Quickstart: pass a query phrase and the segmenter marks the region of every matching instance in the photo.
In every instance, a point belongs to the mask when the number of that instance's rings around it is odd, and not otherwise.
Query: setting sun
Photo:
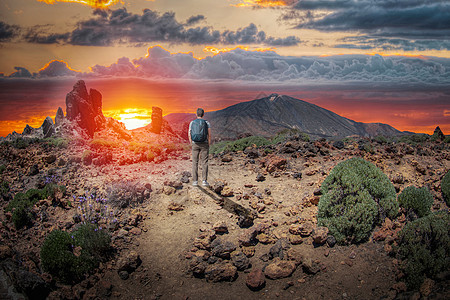
[[[138,108],[126,108],[128,109],[114,110],[104,111],[104,115],[107,117],[112,117],[125,124],[125,127],[129,130],[138,128],[143,127],[151,123],[151,110]]]

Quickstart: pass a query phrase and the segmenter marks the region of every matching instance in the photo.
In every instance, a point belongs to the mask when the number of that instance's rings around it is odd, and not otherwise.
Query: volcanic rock
[[[61,125],[63,123],[64,119],[64,115],[63,111],[61,107],[58,107],[57,112],[55,118],[55,126],[57,127]]]
[[[434,131],[433,135],[432,136],[437,139],[435,140],[442,141],[445,139],[445,136],[441,130],[439,126],[437,126]]]
[[[271,279],[276,279],[285,278],[289,276],[295,271],[296,267],[296,265],[294,261],[290,261],[282,260],[278,257],[273,260],[271,264],[267,265],[265,269],[264,270],[265,276]]]
[[[246,285],[252,290],[256,291],[261,289],[265,286],[265,282],[266,283],[264,274],[261,269],[253,269],[247,276],[246,281]]]
[[[272,258],[277,258],[284,259],[285,257],[285,251],[286,251],[291,247],[288,240],[286,239],[280,239],[270,248],[269,253],[269,257]]]
[[[42,128],[42,131],[45,139],[46,138],[50,137],[55,133],[53,121],[51,117],[47,116],[40,128]]]
[[[213,255],[221,258],[228,259],[230,258],[230,253],[236,250],[236,245],[233,243],[229,241],[223,241],[220,239],[215,239],[211,244],[212,251],[211,249],[212,256]]]
[[[93,137],[94,133],[102,128],[106,121],[106,120],[102,112],[102,97],[101,93],[94,89],[90,89],[90,94],[88,94],[84,80],[79,80],[74,86],[72,91],[67,94],[66,99],[66,116],[68,120],[75,121],[81,128],[85,129],[90,137]]]
[[[205,271],[205,277],[207,281],[215,282],[226,281],[233,281],[236,279],[237,275],[237,268],[231,264],[229,263],[220,263],[216,264],[208,265],[208,266]]]
[[[313,239],[315,244],[320,245],[324,244],[327,240],[328,235],[328,231],[329,231],[327,227],[318,227],[314,229],[312,233],[312,237]]]
[[[160,134],[161,132],[163,120],[162,115],[162,109],[158,107],[152,107],[152,113],[151,117],[152,121],[151,123],[151,127],[150,131],[151,131],[154,133]]]
[[[138,253],[134,251],[130,251],[128,254],[123,257],[121,257],[117,263],[118,271],[118,272],[122,271],[126,271],[129,273],[133,272],[141,263],[142,262]]]
[[[248,269],[250,266],[250,262],[249,258],[242,252],[240,251],[238,252],[233,252],[231,256],[231,260],[233,265],[238,269],[236,270],[242,271]]]

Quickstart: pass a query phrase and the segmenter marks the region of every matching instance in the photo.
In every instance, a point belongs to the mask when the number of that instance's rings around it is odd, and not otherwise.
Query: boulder
[[[275,258],[264,270],[265,276],[269,278],[270,279],[277,279],[289,277],[295,270],[296,269],[296,265],[294,261],[281,260],[280,258]]]
[[[208,266],[205,271],[205,277],[207,281],[215,282],[226,281],[233,281],[236,279],[237,275],[237,268],[231,264],[229,263],[219,263],[215,264],[209,265]]]
[[[228,259],[230,258],[230,254],[235,250],[236,250],[236,245],[233,243],[229,241],[224,241],[220,239],[215,239],[211,244],[211,251],[212,255],[216,256],[221,258]]]
[[[266,282],[264,274],[261,269],[254,269],[247,275],[246,280],[246,285],[252,290],[256,291],[262,289],[265,285]]]

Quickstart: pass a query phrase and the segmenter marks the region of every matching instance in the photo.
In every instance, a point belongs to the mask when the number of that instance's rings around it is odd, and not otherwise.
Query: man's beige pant
[[[200,159],[200,165],[202,169],[202,178],[205,182],[207,180],[208,172],[208,164],[209,144],[207,143],[198,143],[192,142],[192,148],[193,176],[193,181],[198,181],[198,171],[199,157]]]

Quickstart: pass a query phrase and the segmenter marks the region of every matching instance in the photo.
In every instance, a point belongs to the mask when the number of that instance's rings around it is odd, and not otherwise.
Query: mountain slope
[[[210,121],[215,138],[226,139],[234,139],[243,135],[256,135],[269,137],[274,135],[284,129],[297,129],[314,137],[340,138],[352,135],[367,136],[385,135],[389,136],[402,134],[403,133],[386,124],[374,123],[360,123],[340,116],[333,112],[307,102],[284,95],[273,94],[268,97],[246,102],[236,104],[221,110],[210,112],[205,114],[205,118]],[[183,128],[180,125],[193,119],[195,116],[191,114],[171,114],[165,118],[172,124],[174,128]]]

